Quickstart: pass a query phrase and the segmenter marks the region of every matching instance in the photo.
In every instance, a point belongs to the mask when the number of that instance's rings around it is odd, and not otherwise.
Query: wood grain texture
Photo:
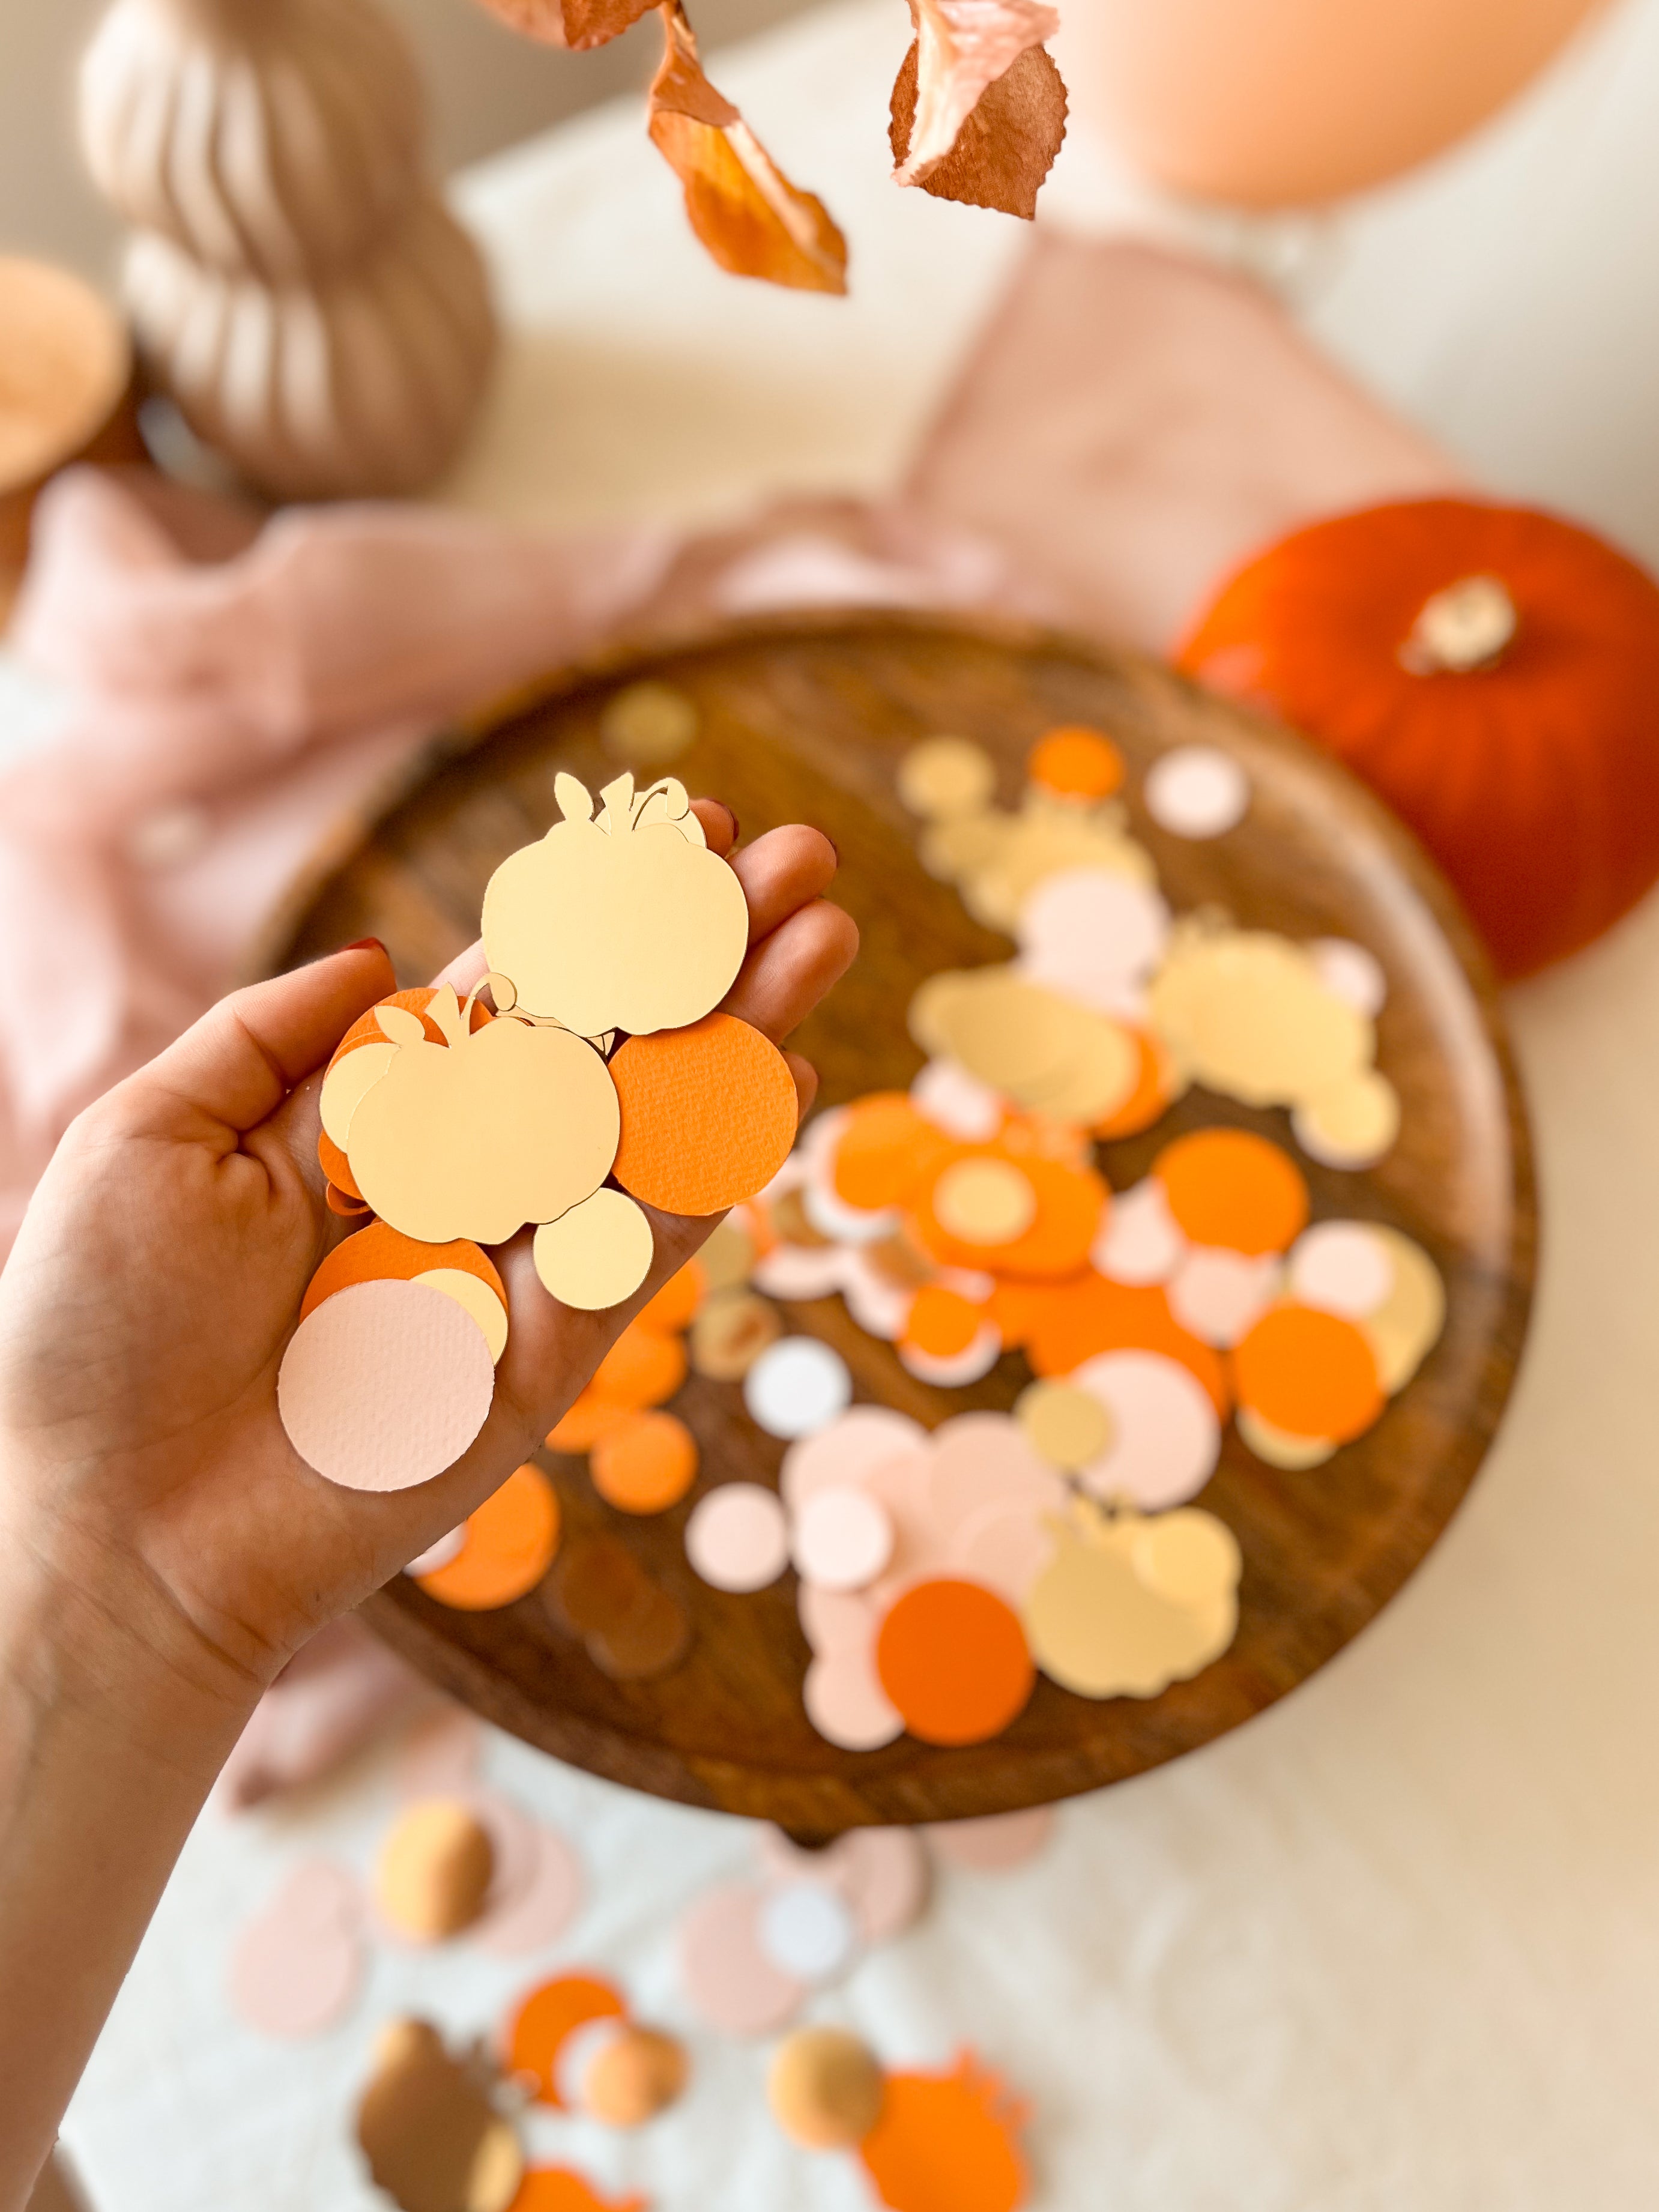
[[[1244,925],[1363,940],[1389,978],[1378,1060],[1405,1101],[1402,1137],[1375,1171],[1346,1176],[1304,1160],[1316,1211],[1392,1222],[1429,1249],[1448,1281],[1449,1320],[1439,1347],[1370,1434],[1309,1474],[1265,1468],[1232,1435],[1203,1500],[1239,1534],[1245,1559],[1238,1639],[1221,1662],[1152,1700],[1084,1701],[1045,1681],[1008,1733],[985,1746],[842,1753],[810,1729],[799,1698],[808,1651],[796,1620],[793,1576],[755,1598],[707,1590],[685,1565],[681,1531],[695,1498],[721,1480],[775,1480],[783,1448],[747,1423],[737,1388],[691,1379],[672,1403],[700,1437],[703,1470],[685,1504],[652,1521],[629,1521],[599,1501],[580,1461],[546,1455],[571,1530],[618,1530],[695,1611],[696,1638],[685,1665],[657,1683],[612,1684],[556,1624],[540,1591],[495,1614],[447,1613],[399,1577],[366,1608],[374,1626],[435,1680],[494,1721],[560,1757],[634,1786],[823,1835],[855,1825],[981,1815],[1078,1793],[1140,1772],[1238,1725],[1304,1680],[1371,1620],[1435,1542],[1471,1480],[1504,1411],[1526,1325],[1534,1252],[1534,1196],[1526,1120],[1486,963],[1449,891],[1407,836],[1355,783],[1304,744],[1139,659],[1009,624],[885,614],[781,618],[607,656],[431,749],[373,820],[343,829],[279,920],[258,965],[271,970],[372,932],[386,941],[404,982],[424,980],[474,935],[482,890],[498,860],[552,821],[555,766],[599,781],[599,713],[617,682],[647,674],[682,687],[700,706],[702,732],[676,772],[736,808],[746,838],[792,817],[819,823],[842,853],[838,892],[864,933],[859,963],[794,1041],[820,1067],[825,1104],[911,1080],[921,1060],[904,1026],[912,989],[935,970],[1007,957],[1008,942],[968,919],[953,890],[924,874],[892,780],[898,757],[920,737],[948,730],[982,742],[1000,762],[1003,801],[1017,797],[1027,747],[1054,722],[1086,721],[1110,731],[1130,759],[1129,810],[1176,908],[1222,905]],[[1212,845],[1162,834],[1138,805],[1142,773],[1162,750],[1196,739],[1226,748],[1249,769],[1255,798],[1246,826]],[[1016,1355],[969,1390],[944,1395],[915,1381],[832,1300],[789,1309],[790,1322],[836,1345],[859,1390],[933,1423],[968,1406],[1009,1407],[1028,1373]],[[1205,1123],[1255,1127],[1295,1152],[1286,1118],[1193,1091],[1152,1133],[1101,1152],[1112,1185],[1134,1181],[1171,1134]]]

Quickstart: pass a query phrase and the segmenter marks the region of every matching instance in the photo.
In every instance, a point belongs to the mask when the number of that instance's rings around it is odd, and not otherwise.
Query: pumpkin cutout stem
[[[1498,576],[1482,574],[1468,575],[1429,597],[1419,611],[1410,634],[1399,649],[1398,660],[1409,672],[1419,675],[1474,672],[1496,665],[1515,638],[1518,617],[1510,594]]]

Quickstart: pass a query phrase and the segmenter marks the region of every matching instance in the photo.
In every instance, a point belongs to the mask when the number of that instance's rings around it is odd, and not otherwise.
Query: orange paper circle
[[[1018,1237],[991,1248],[951,1235],[939,1221],[933,1202],[937,1176],[908,1218],[917,1242],[935,1258],[947,1265],[1024,1279],[1054,1279],[1077,1275],[1084,1267],[1108,1201],[1107,1186],[1095,1171],[1028,1152],[1018,1157],[1018,1169],[1030,1185],[1036,1202],[1035,1218]],[[1009,1149],[1001,1143],[984,1147],[954,1147],[940,1166],[954,1166],[969,1158],[1009,1158]]]
[[[916,1292],[902,1334],[904,1346],[938,1359],[951,1359],[965,1352],[975,1340],[986,1319],[985,1311],[956,1291],[939,1285],[926,1285]]]
[[[1081,800],[1097,800],[1109,796],[1121,787],[1126,772],[1123,756],[1115,743],[1101,732],[1085,726],[1055,726],[1033,746],[1028,757],[1027,771],[1030,781],[1056,794]]]
[[[663,1334],[676,1334],[690,1328],[706,1295],[707,1279],[700,1261],[693,1257],[657,1291],[635,1317],[637,1326]]]
[[[570,2034],[593,2020],[626,2017],[626,2007],[619,1992],[609,1983],[590,1976],[574,1974],[558,1977],[531,1991],[508,2024],[506,2038],[508,2069],[532,2086],[536,2101],[567,2110],[556,2081],[560,2054]]]
[[[980,1742],[997,1735],[1017,1717],[1030,1698],[1035,1670],[1021,1623],[1006,1602],[978,1583],[944,1578],[919,1583],[898,1598],[882,1622],[876,1645],[877,1671],[884,1690],[914,1737],[927,1743],[946,1746]]]
[[[604,1431],[591,1448],[590,1474],[599,1495],[616,1509],[639,1516],[665,1511],[684,1497],[695,1480],[698,1465],[698,1448],[689,1427],[676,1417],[656,1410],[628,1413]]]
[[[1024,1346],[1033,1371],[1044,1380],[1066,1376],[1090,1358],[1108,1351],[1135,1349],[1158,1352],[1183,1364],[1206,1389],[1224,1420],[1231,1409],[1231,1393],[1226,1367],[1219,1353],[1176,1322],[1163,1287],[1120,1285],[1090,1271],[1073,1281],[1048,1284],[999,1283],[987,1310],[1007,1345]]]
[[[1240,1402],[1272,1425],[1295,1437],[1328,1438],[1340,1443],[1358,1436],[1376,1419],[1384,1403],[1375,1358],[1367,1338],[1358,1326],[1328,1311],[1288,1303],[1266,1313],[1233,1350],[1233,1364]]]
[[[1024,2116],[995,2079],[966,2055],[948,2075],[894,2072],[887,2076],[883,2109],[875,2127],[860,2147],[860,2155],[883,2203],[898,2212],[1012,2212],[1026,2200],[1029,2185],[1015,2133]]]
[[[609,1063],[621,1106],[621,1137],[612,1171],[617,1182],[640,1201],[665,1212],[696,1216],[713,1214],[753,1196],[772,1180],[793,1144],[798,1118],[798,1097],[787,1061],[760,1031],[732,1016],[714,1012],[683,1029],[629,1038]]]
[[[905,1093],[875,1093],[850,1105],[835,1146],[833,1180],[836,1194],[848,1205],[871,1211],[904,1202],[923,1180],[948,1161],[954,1149],[951,1139],[920,1113]]]
[[[426,1594],[447,1607],[465,1611],[489,1611],[514,1602],[538,1584],[556,1553],[560,1528],[559,1500],[547,1476],[532,1464],[521,1466],[467,1519],[463,1549],[444,1565],[414,1578]]]
[[[465,1239],[433,1245],[410,1238],[377,1219],[337,1245],[316,1270],[305,1293],[301,1310],[301,1321],[325,1299],[353,1284],[378,1279],[411,1279],[435,1269],[453,1269],[476,1275],[489,1286],[505,1309],[507,1298],[501,1274],[479,1246]]]
[[[362,1206],[364,1203],[346,1155],[330,1138],[325,1130],[319,1129],[318,1141],[319,1163],[329,1185]]]
[[[1127,1031],[1137,1048],[1139,1063],[1133,1085],[1128,1096],[1110,1115],[1094,1125],[1092,1133],[1097,1138],[1111,1140],[1135,1134],[1152,1127],[1170,1103],[1170,1085],[1164,1055],[1154,1040],[1146,1033],[1131,1029]]]
[[[1285,1252],[1308,1223],[1310,1198],[1301,1172],[1287,1154],[1267,1139],[1244,1130],[1209,1127],[1176,1139],[1158,1155],[1152,1170],[1162,1186],[1172,1216],[1192,1243],[1224,1248],[1250,1256]]]

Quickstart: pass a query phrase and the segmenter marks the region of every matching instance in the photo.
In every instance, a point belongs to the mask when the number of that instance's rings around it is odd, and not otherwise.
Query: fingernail
[[[826,842],[830,842],[838,867],[841,857],[838,844],[828,832],[820,830],[820,834],[824,836]]]
[[[374,949],[386,955],[386,949],[382,940],[374,936],[368,936],[340,948],[343,951]]]
[[[741,826],[739,819],[733,810],[727,805],[726,809],[732,823],[732,839],[734,845],[739,840]]]

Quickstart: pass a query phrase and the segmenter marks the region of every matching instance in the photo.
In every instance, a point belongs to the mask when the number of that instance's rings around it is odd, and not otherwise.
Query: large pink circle
[[[390,1492],[426,1482],[453,1464],[471,1443],[489,1415],[495,1373],[488,1340],[470,1313],[442,1291],[410,1280],[379,1279],[349,1286],[321,1303],[301,1325],[288,1347],[278,1377],[278,1407],[284,1428],[299,1455],[327,1480],[356,1491]]]

